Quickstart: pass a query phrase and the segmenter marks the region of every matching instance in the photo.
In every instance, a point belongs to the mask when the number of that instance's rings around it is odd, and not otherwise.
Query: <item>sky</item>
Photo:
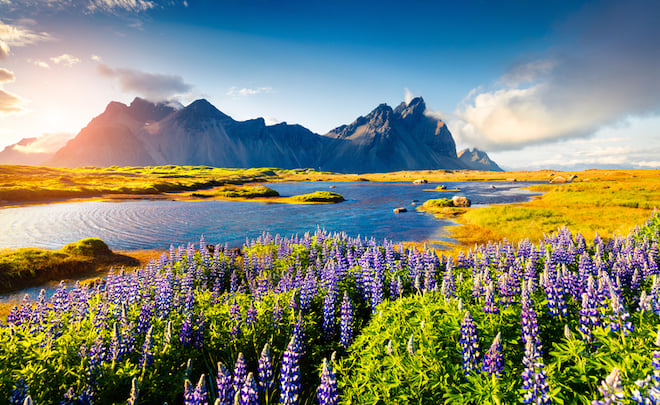
[[[425,99],[428,114],[444,119],[456,140],[457,148],[476,147],[487,152],[504,170],[527,169],[580,170],[590,168],[660,168],[660,17],[660,1],[402,1],[146,0],[0,0],[0,149],[27,137],[39,137],[39,141],[30,145],[31,151],[49,150],[73,136],[112,101],[129,103],[136,97],[185,105],[202,97],[237,120],[264,117],[268,123],[297,123],[322,134],[365,115],[382,102],[394,106],[416,95]]]

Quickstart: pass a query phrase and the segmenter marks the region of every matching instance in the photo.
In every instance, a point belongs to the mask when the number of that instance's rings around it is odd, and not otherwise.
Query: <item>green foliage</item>
[[[335,203],[344,201],[343,196],[337,193],[325,191],[317,191],[308,194],[292,196],[291,199],[302,202],[330,202]]]
[[[440,199],[435,199],[427,200],[424,204],[424,206],[431,207],[454,207],[453,201],[452,199],[444,198],[438,198]]]

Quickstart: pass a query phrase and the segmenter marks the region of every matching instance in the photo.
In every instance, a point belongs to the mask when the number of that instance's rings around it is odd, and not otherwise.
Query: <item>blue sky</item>
[[[269,122],[288,121],[322,134],[369,112],[380,103],[399,104],[407,95],[424,96],[429,112],[445,119],[459,146],[484,149],[505,169],[617,168],[660,168],[660,48],[657,44],[660,7],[656,1],[611,2],[547,1],[468,1],[464,2],[422,1],[395,2],[301,1],[0,0],[0,148],[24,138],[46,135],[38,146],[46,148],[76,133],[113,100],[129,103],[135,96],[188,103],[202,96],[236,120],[265,116]]]

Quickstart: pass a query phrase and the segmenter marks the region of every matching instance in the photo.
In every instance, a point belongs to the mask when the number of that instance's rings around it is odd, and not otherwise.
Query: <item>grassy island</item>
[[[308,194],[294,196],[290,198],[293,199],[291,200],[307,203],[313,202],[318,203],[336,203],[344,201],[343,196],[337,193],[324,191],[316,191]]]
[[[140,262],[134,258],[112,252],[102,240],[95,238],[88,238],[69,244],[58,250],[50,250],[35,248],[24,248],[0,252],[0,292],[7,292],[29,286],[37,285],[44,282],[88,275],[99,268],[106,268],[111,265],[139,266]]]

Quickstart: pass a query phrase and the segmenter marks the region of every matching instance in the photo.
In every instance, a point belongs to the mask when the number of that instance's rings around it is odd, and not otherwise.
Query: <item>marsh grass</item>
[[[264,186],[249,186],[241,187],[231,186],[229,187],[224,187],[220,189],[209,192],[196,192],[191,194],[191,196],[199,198],[207,198],[216,197],[231,198],[246,199],[262,197],[275,197],[279,196],[279,192]]]

